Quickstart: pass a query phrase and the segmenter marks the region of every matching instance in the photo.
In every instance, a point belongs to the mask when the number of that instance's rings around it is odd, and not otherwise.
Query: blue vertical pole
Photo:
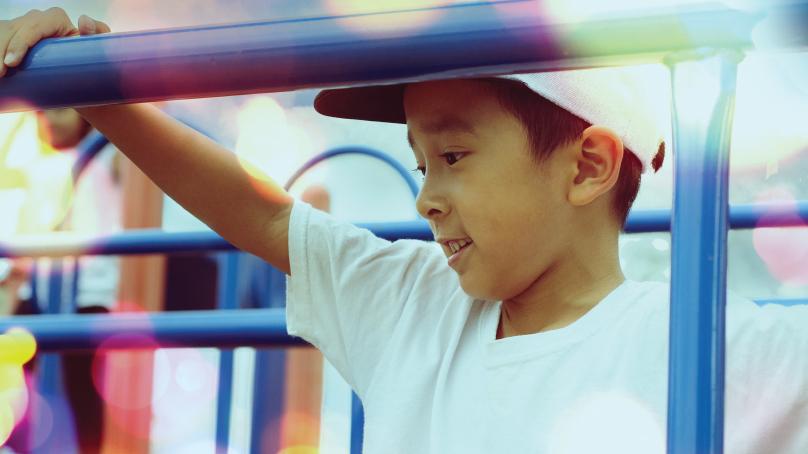
[[[352,392],[351,417],[350,454],[362,454],[363,446],[364,412],[361,401],[357,395]]]
[[[728,226],[728,185],[729,147],[737,65],[743,55],[733,51],[700,50],[673,55],[667,61],[671,70],[673,98],[674,192],[671,229],[672,245],[667,446],[668,454],[721,454],[723,449],[724,383],[726,277],[726,249]]]
[[[59,372],[60,366],[59,355],[56,353],[42,354],[39,362],[38,383],[39,392],[49,396],[58,394],[60,386],[60,376]],[[64,278],[62,259],[56,259],[52,261],[47,282],[48,288],[47,299],[45,307],[45,312],[49,314],[56,314],[63,313],[62,306]]]
[[[75,422],[65,395],[65,391],[62,379],[62,356],[58,353],[45,353],[38,356],[36,387],[41,396],[42,400],[34,400],[28,405],[35,406],[33,410],[35,416],[31,422],[33,430],[32,453],[46,453],[59,451],[70,452],[77,449],[75,434]],[[64,291],[65,281],[65,265],[63,259],[54,259],[48,275],[48,288],[45,312],[49,314],[59,314],[65,312],[65,296],[75,301],[75,287],[71,288],[67,295]],[[52,425],[45,424],[46,413],[50,413],[50,417],[54,421]],[[75,305],[74,301],[67,301],[70,308]],[[76,280],[70,280],[71,284],[77,284]],[[41,302],[36,302],[42,309]]]
[[[220,349],[219,373],[216,416],[216,453],[228,453],[231,408],[232,398],[233,368],[233,349]],[[222,253],[218,261],[219,266],[218,299],[218,309],[235,309],[238,305],[239,252]]]
[[[250,452],[278,452],[281,448],[281,441],[280,422],[283,416],[285,397],[285,385],[286,355],[284,350],[276,349],[257,349],[255,357],[255,369],[253,379],[253,405],[251,415]],[[284,273],[263,262],[258,261],[255,266],[255,272],[261,282],[260,289],[253,295],[255,299],[254,304],[264,308],[278,308],[285,307],[286,278]]]

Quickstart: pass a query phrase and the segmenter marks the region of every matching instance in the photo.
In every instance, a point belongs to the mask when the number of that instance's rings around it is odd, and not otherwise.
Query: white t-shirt
[[[496,340],[501,303],[476,300],[464,294],[440,247],[433,243],[405,239],[392,243],[297,202],[292,211],[289,233],[291,275],[288,281],[287,318],[289,334],[304,338],[320,349],[362,399],[365,410],[364,446],[367,453],[665,453],[667,401],[668,285],[626,281],[584,316],[563,329]],[[761,306],[732,296],[728,302],[727,331],[725,446],[726,453],[808,453],[808,307]]]

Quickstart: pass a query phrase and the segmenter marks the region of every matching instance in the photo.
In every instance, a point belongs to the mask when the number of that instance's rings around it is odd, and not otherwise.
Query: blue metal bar
[[[281,448],[280,422],[283,416],[285,401],[285,376],[287,356],[285,351],[258,349],[255,353],[255,365],[252,384],[253,388],[253,396],[251,410],[250,452],[278,452]],[[254,268],[253,284],[261,283],[253,289],[252,304],[259,307],[285,309],[286,303],[286,275],[263,261],[253,262]]]
[[[105,136],[96,131],[92,131],[77,147],[78,156],[72,167],[72,177],[74,185],[77,182],[83,172],[91,162],[109,142]]]
[[[774,304],[778,305],[787,306],[808,305],[808,298],[804,299],[792,298],[788,298],[786,299],[763,299],[755,300],[755,303],[762,306],[770,304]]]
[[[132,314],[37,315],[0,318],[0,333],[13,326],[25,328],[35,336],[39,352],[95,349],[99,347],[119,349],[136,348],[154,348],[156,343],[165,348],[178,347],[234,347],[239,346],[272,347],[306,346],[306,341],[287,335],[284,309],[242,309],[244,310],[199,311]]]
[[[220,349],[219,374],[217,398],[216,437],[216,452],[224,454],[229,451],[229,439],[232,396],[234,353],[232,349]],[[238,286],[239,264],[239,252],[225,252],[219,258],[219,271],[218,294],[217,302],[219,310],[230,310],[238,308]]]
[[[107,236],[87,237],[52,235],[37,237],[16,237],[13,242],[0,241],[0,257],[52,257],[86,255],[127,255],[203,251],[220,251],[237,250],[231,244],[213,232],[166,232],[154,229],[140,229]],[[734,229],[781,227],[808,227],[808,202],[802,201],[795,204],[776,204],[740,205],[730,208],[730,226]],[[434,240],[426,221],[413,221],[356,224],[387,240],[410,239]],[[628,233],[666,232],[670,230],[670,210],[645,210],[631,212],[624,229]]]
[[[719,454],[723,452],[726,275],[726,258],[728,227],[728,180],[730,132],[734,103],[737,64],[742,57],[738,52],[704,50],[673,55],[668,61],[672,74],[673,103],[674,187],[671,231],[672,241],[667,449],[669,454]]]
[[[390,27],[374,36],[356,29],[368,15],[295,19],[42,40],[26,57],[19,67],[0,80],[0,111],[230,95],[260,92],[287,91],[302,88],[441,78],[449,76],[497,74],[528,70],[570,69],[596,65],[657,61],[671,51],[701,47],[753,48],[752,29],[764,18],[775,13],[783,17],[805,17],[808,1],[778,2],[766,9],[752,12],[734,9],[717,2],[658,9],[638,14],[631,12],[621,17],[610,16],[579,23],[552,17],[532,0],[456,4],[434,8],[375,14]],[[784,47],[805,48],[807,39],[801,37],[782,43]],[[414,31],[408,24],[424,24]],[[424,21],[426,13],[435,21]]]
[[[350,454],[362,454],[363,449],[364,421],[364,412],[362,403],[356,393],[352,392],[351,395],[351,418],[350,441]]]
[[[232,402],[234,366],[234,353],[232,349],[221,349],[219,360],[219,375],[216,406],[216,454],[224,454],[230,452],[229,448],[230,421]]]
[[[31,407],[31,414],[36,416],[31,426],[33,439],[43,440],[31,451],[35,454],[52,452],[56,450],[73,450],[77,446],[76,441],[73,437],[74,422],[66,404],[65,387],[63,380],[63,358],[57,351],[37,355],[37,365],[35,372],[36,390],[41,394],[42,400],[35,401]],[[44,309],[46,314],[57,314],[68,313],[66,310],[65,297],[75,301],[76,292],[73,286],[78,282],[71,279],[71,287],[69,293],[64,290],[66,277],[64,260],[58,259],[52,261],[47,277],[47,297],[43,308],[41,301],[35,301]],[[54,416],[68,423],[49,427],[42,423],[40,413],[45,410],[42,406],[47,406],[54,412]],[[72,277],[77,276],[77,265],[73,270]],[[74,306],[73,301],[69,301],[67,306]]]
[[[389,155],[380,151],[364,147],[354,146],[338,148],[326,151],[314,157],[308,161],[297,171],[290,177],[284,187],[288,191],[297,180],[307,171],[319,163],[332,158],[343,155],[362,155],[372,157],[388,164],[404,179],[413,196],[417,197],[419,192],[419,188],[417,183],[413,177],[411,172],[407,169],[398,161]]]
[[[808,227],[808,201],[800,201],[795,203],[769,203],[736,205],[729,208],[729,228],[734,229],[744,229],[782,227]],[[643,233],[671,231],[671,210],[658,209],[660,210],[635,210],[629,213],[625,228],[625,233]]]
[[[767,203],[751,205],[745,205],[731,206],[729,209],[729,225],[731,229],[745,229],[775,227],[804,227],[808,226],[808,201],[801,201],[793,203]]]
[[[119,349],[154,347],[155,342],[163,347],[233,347],[242,346],[267,347],[310,346],[304,340],[287,335],[284,308],[264,309],[212,310],[139,314],[98,314],[26,315],[0,318],[0,333],[13,326],[23,327],[35,335],[39,352],[87,350],[101,347]],[[756,304],[808,305],[807,299],[757,299]]]
[[[157,229],[141,229],[113,235],[94,237],[82,237],[61,233],[38,237],[14,238],[12,243],[0,241],[0,257],[54,257],[84,255],[126,255],[225,250],[235,250],[236,248],[213,232],[167,232]]]
[[[36,302],[42,308],[46,314],[56,314],[65,313],[63,306],[64,265],[62,260],[58,259],[53,261],[50,267],[47,278],[47,297],[43,308],[41,300]],[[40,392],[49,396],[55,396],[60,394],[61,383],[60,376],[61,365],[59,356],[56,354],[46,354],[39,357],[39,367],[36,378]]]

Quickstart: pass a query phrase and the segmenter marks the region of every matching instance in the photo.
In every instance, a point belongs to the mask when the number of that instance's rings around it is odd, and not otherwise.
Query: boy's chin
[[[488,288],[484,285],[480,285],[480,281],[471,279],[469,276],[459,275],[460,286],[467,295],[478,300],[497,301],[501,299],[497,294],[495,289]]]

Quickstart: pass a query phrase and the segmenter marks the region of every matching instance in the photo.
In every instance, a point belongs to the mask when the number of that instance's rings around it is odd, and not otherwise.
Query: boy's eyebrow
[[[461,132],[476,135],[476,131],[472,124],[459,117],[451,115],[444,115],[435,120],[425,124],[421,129],[426,133],[433,134],[438,134],[449,131],[452,132]],[[407,135],[407,139],[410,147],[414,149],[415,145],[411,130],[408,128]]]

